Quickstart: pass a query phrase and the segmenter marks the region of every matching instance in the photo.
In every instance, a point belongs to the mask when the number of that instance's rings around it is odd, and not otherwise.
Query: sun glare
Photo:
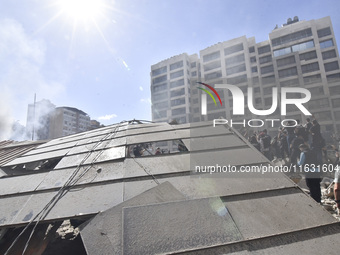
[[[104,7],[103,2],[99,0],[60,0],[60,5],[63,13],[74,19],[78,21],[87,21],[87,20],[96,18],[103,11]]]

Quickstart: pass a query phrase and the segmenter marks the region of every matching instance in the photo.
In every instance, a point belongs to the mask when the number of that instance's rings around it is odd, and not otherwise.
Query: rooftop
[[[237,167],[250,165],[262,168],[271,164],[236,131],[226,125],[214,127],[208,122],[178,125],[163,123],[145,123],[130,121],[44,142],[31,150],[3,162],[0,166],[8,174],[0,179],[0,241],[7,250],[12,243],[18,249],[28,243],[27,249],[34,249],[35,240],[42,246],[41,236],[32,235],[30,242],[20,240],[21,234],[13,235],[14,227],[22,233],[39,231],[28,227],[60,223],[64,220],[76,221],[80,227],[80,234],[87,254],[222,254],[229,252],[241,254],[268,252],[272,254],[293,254],[305,249],[318,253],[337,250],[337,241],[340,237],[340,225],[333,217],[282,173],[269,174],[255,173],[221,174],[195,173],[195,166],[212,165],[231,165]],[[179,149],[156,155],[154,148],[164,143],[171,147],[178,144]],[[135,149],[138,145],[145,150],[138,158]]]

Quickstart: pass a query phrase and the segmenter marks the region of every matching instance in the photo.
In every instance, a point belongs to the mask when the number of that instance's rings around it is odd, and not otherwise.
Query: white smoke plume
[[[64,88],[59,82],[46,80],[41,70],[44,66],[46,48],[43,40],[33,38],[28,34],[20,23],[11,19],[0,19],[0,64],[1,68],[0,73],[0,140],[9,139],[13,139],[13,125],[19,122],[23,126],[26,121],[28,103],[33,103],[35,91],[39,93],[39,99],[44,98],[53,99],[54,96],[62,92]],[[18,139],[14,138],[16,141],[28,138],[17,134]]]

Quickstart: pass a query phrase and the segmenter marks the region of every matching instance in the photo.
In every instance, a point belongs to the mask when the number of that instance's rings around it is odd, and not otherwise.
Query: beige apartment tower
[[[313,97],[305,106],[320,123],[324,133],[340,133],[340,81],[339,54],[330,17],[307,21],[300,21],[298,17],[294,17],[281,27],[277,27],[270,33],[267,41],[256,43],[255,37],[248,38],[244,36],[216,44],[200,51],[199,56],[183,54],[170,58],[152,66],[151,73],[152,119],[156,122],[176,120],[182,123],[223,118],[239,121],[243,119],[260,119],[264,116],[254,116],[248,110],[245,102],[245,116],[232,116],[232,97],[229,91],[221,89],[216,89],[223,102],[223,106],[216,106],[208,95],[207,110],[207,115],[201,115],[201,94],[205,93],[198,89],[197,80],[211,85],[220,84],[230,84],[238,86],[247,98],[247,88],[252,86],[253,94],[253,105],[257,110],[268,109],[272,106],[272,88],[277,87],[279,92],[282,87],[299,87],[308,89]],[[279,107],[272,115],[265,117],[272,119],[298,119],[304,123],[306,117],[295,105],[288,105],[286,116],[281,116]],[[266,124],[265,128],[275,133],[281,123],[277,122],[274,127]],[[298,98],[301,94],[290,94],[291,98]]]

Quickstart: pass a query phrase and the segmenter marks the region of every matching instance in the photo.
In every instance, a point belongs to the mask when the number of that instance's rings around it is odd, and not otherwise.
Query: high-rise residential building
[[[82,132],[98,128],[101,126],[99,122],[95,120],[91,120],[88,114],[78,109],[71,107],[57,107],[48,100],[44,99],[42,100],[28,105],[27,121],[26,128],[26,137],[23,139],[41,140],[52,139]]]
[[[152,66],[151,69],[151,86],[152,108],[152,120],[159,122],[170,122],[175,120],[179,123],[184,123],[191,122],[190,98],[192,77],[196,77],[199,72],[199,63],[197,54],[192,55],[190,56],[184,53],[170,58]]]
[[[82,111],[78,109],[70,107],[57,107],[51,116],[50,119],[49,138],[51,139],[65,136],[73,134],[90,130],[91,123],[89,115]]]
[[[231,93],[225,89],[216,89],[223,102],[223,106],[216,106],[212,99],[208,96],[207,105],[207,115],[201,115],[201,94],[206,92],[197,89],[197,80],[209,84],[230,84],[238,86],[247,97],[248,86],[252,88],[253,94],[253,105],[257,110],[269,109],[272,105],[272,88],[294,87],[300,87],[308,89],[311,93],[311,99],[305,106],[319,122],[324,133],[340,132],[340,81],[339,54],[330,17],[307,21],[300,21],[297,17],[293,19],[288,19],[287,23],[269,33],[269,40],[257,43],[254,37],[248,38],[244,36],[216,44],[200,51],[199,56],[183,54],[170,58],[152,66],[151,72],[152,118],[155,122],[177,120],[181,122],[195,122],[205,120],[212,120],[220,117],[234,120],[264,118],[251,114],[245,102],[245,116],[232,116],[233,103]],[[306,117],[295,105],[287,105],[287,116],[281,116],[280,107],[269,117],[273,119],[298,119],[303,122]],[[270,131],[275,131],[281,123],[277,122],[275,127],[271,127],[267,122],[265,127]],[[298,93],[289,95],[293,98],[297,98],[302,95]]]

